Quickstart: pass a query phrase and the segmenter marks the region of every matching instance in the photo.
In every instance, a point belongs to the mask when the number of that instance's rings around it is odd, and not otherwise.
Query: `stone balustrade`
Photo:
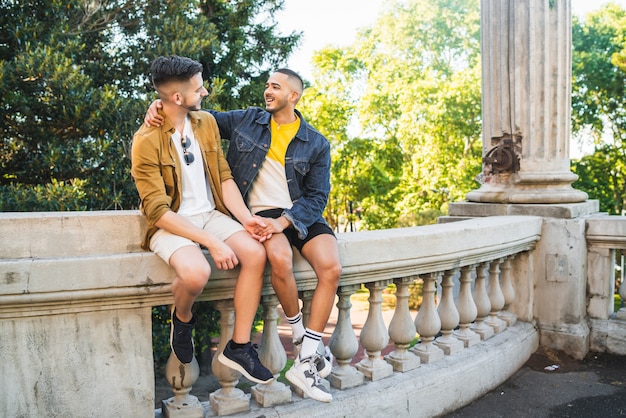
[[[626,284],[622,281],[618,291],[622,302],[620,308],[616,311],[614,307],[614,291],[616,283],[616,261],[626,255],[626,217],[620,216],[597,216],[586,219],[587,228],[586,235],[588,256],[587,276],[588,282],[587,310],[590,324],[590,347],[592,351],[615,353],[621,355],[626,355],[626,290]],[[624,276],[623,263],[621,269],[622,279]]]
[[[138,248],[145,226],[137,211],[112,212],[6,213],[0,215],[0,416],[131,416],[135,417],[174,416],[209,416],[233,414],[240,416],[302,416],[298,402],[309,402],[318,416],[397,414],[405,417],[418,410],[422,416],[432,416],[461,407],[504,381],[522,366],[539,344],[534,305],[536,250],[546,221],[537,216],[495,216],[420,227],[338,234],[343,271],[337,295],[338,320],[329,344],[336,361],[328,380],[335,400],[328,405],[302,399],[281,382],[253,387],[249,396],[238,389],[239,375],[214,362],[213,371],[222,386],[199,408],[188,394],[189,387],[174,387],[173,398],[164,401],[165,410],[154,411],[154,378],[151,339],[151,306],[171,303],[170,286],[172,271],[156,256]],[[264,286],[262,302],[265,325],[261,343],[261,360],[277,375],[287,362],[278,336],[276,324],[278,301],[268,280]],[[215,271],[201,299],[212,301],[221,313],[220,351],[232,333],[234,314],[232,299],[236,273]],[[359,339],[367,354],[359,363],[351,364],[359,346],[350,318],[350,297],[363,285],[369,289],[369,313]],[[613,241],[605,237],[595,220],[588,220],[590,252],[598,253],[598,262],[589,262],[589,270],[609,271],[606,254],[596,250],[604,245],[614,246],[620,232],[612,223]],[[311,268],[297,255],[294,264],[305,315],[317,281]],[[392,282],[396,288],[396,307],[388,330],[382,319],[382,292]],[[415,319],[408,309],[408,286],[416,280],[423,281],[423,303]],[[590,316],[595,318],[596,299],[609,298],[612,293],[605,289],[591,295]],[[193,362],[189,370],[168,364],[168,369],[193,375]],[[591,338],[605,350],[606,335]],[[384,357],[380,351],[391,342],[395,349]],[[417,331],[420,339],[412,347]]]

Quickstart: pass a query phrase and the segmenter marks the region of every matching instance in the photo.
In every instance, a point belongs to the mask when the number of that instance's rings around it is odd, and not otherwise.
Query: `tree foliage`
[[[572,130],[579,141],[584,141],[585,135],[589,137],[594,149],[592,154],[573,162],[572,169],[580,178],[573,186],[587,192],[590,198],[599,200],[601,210],[614,214],[623,214],[626,201],[626,109],[624,101],[626,87],[626,11],[613,4],[607,4],[597,11],[588,14],[584,20],[573,18],[573,55]]]
[[[299,35],[277,36],[273,12],[282,7],[282,0],[249,0],[233,2],[226,0],[182,0],[177,2],[112,0],[93,2],[85,0],[7,0],[0,3],[0,133],[0,211],[131,209],[137,207],[138,199],[130,174],[129,146],[133,133],[139,127],[148,104],[154,97],[148,78],[149,64],[158,55],[185,55],[202,62],[212,95],[206,106],[230,108],[261,103],[263,85],[269,70],[285,62],[289,52],[298,43]]]
[[[317,53],[314,59],[316,80],[305,96],[313,94],[316,105],[305,100],[306,113],[334,143],[333,189],[327,215],[335,223],[360,215],[360,228],[373,229],[430,223],[437,215],[445,212],[450,201],[464,199],[465,194],[477,186],[473,178],[481,169],[480,25],[478,0],[411,0],[402,2],[390,2],[372,27],[362,29],[356,42],[347,48],[327,48]],[[349,207],[360,209],[358,213],[350,213]]]

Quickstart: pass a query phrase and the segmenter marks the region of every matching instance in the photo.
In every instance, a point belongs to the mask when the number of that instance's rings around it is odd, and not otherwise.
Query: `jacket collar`
[[[171,136],[175,132],[175,128],[172,122],[161,110],[157,110],[159,114],[164,117],[164,122],[160,129],[164,133],[169,133]],[[188,113],[193,129],[199,123],[199,119],[195,111],[193,111]]]
[[[307,130],[308,124],[304,119],[301,113],[296,109],[294,109],[295,114],[297,115],[300,120],[300,126],[296,134],[299,139],[304,141],[308,141],[308,134]],[[269,111],[264,111],[259,114],[256,120],[257,124],[265,125],[269,126],[270,122],[271,115]]]

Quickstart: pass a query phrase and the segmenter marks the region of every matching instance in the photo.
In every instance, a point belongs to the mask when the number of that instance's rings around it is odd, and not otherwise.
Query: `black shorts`
[[[301,252],[304,245],[309,241],[318,235],[327,234],[332,235],[334,238],[335,235],[331,228],[325,223],[317,222],[308,227],[308,235],[303,239],[298,238],[298,232],[292,225],[285,229],[283,233],[291,244]],[[284,209],[270,209],[262,211],[256,213],[256,215],[263,217],[277,219],[282,215]]]

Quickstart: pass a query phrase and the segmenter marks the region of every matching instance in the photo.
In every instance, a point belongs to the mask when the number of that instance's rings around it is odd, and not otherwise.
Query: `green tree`
[[[572,169],[580,178],[573,186],[588,193],[590,198],[599,200],[601,210],[614,214],[622,214],[625,208],[626,198],[626,168],[624,163],[626,155],[626,108],[624,104],[626,89],[626,67],[625,63],[626,49],[626,11],[614,4],[606,4],[600,9],[587,15],[584,20],[573,17],[573,46],[572,131],[579,141],[584,141],[585,134],[594,147],[593,154],[572,162]]]
[[[317,127],[333,139],[335,145],[331,203],[339,201],[350,193],[350,202],[362,209],[363,227],[372,228],[414,225],[433,221],[437,215],[445,213],[449,201],[464,199],[466,193],[476,187],[474,178],[481,168],[481,160],[480,23],[478,1],[446,0],[412,0],[404,2],[390,2],[372,27],[362,29],[355,44],[343,49],[326,48],[314,57],[316,83],[307,92],[313,91],[316,98],[324,97],[325,106],[307,108],[307,115],[317,122]],[[345,205],[337,204],[328,209],[330,219],[349,218]],[[343,130],[327,117],[320,107],[338,109],[338,121],[344,124]],[[368,187],[363,187],[364,174],[368,176]]]
[[[29,0],[25,1],[7,0],[0,3],[0,136],[0,211],[131,209],[138,207],[138,199],[130,173],[129,147],[132,135],[141,123],[148,104],[154,97],[148,78],[149,64],[156,56],[174,54],[189,56],[202,62],[212,95],[206,106],[239,107],[260,102],[262,89],[268,69],[283,63],[299,39],[299,35],[277,36],[272,12],[282,7],[282,0],[250,0],[234,2],[225,0],[183,0],[176,2],[112,0],[93,2],[82,0]]]

